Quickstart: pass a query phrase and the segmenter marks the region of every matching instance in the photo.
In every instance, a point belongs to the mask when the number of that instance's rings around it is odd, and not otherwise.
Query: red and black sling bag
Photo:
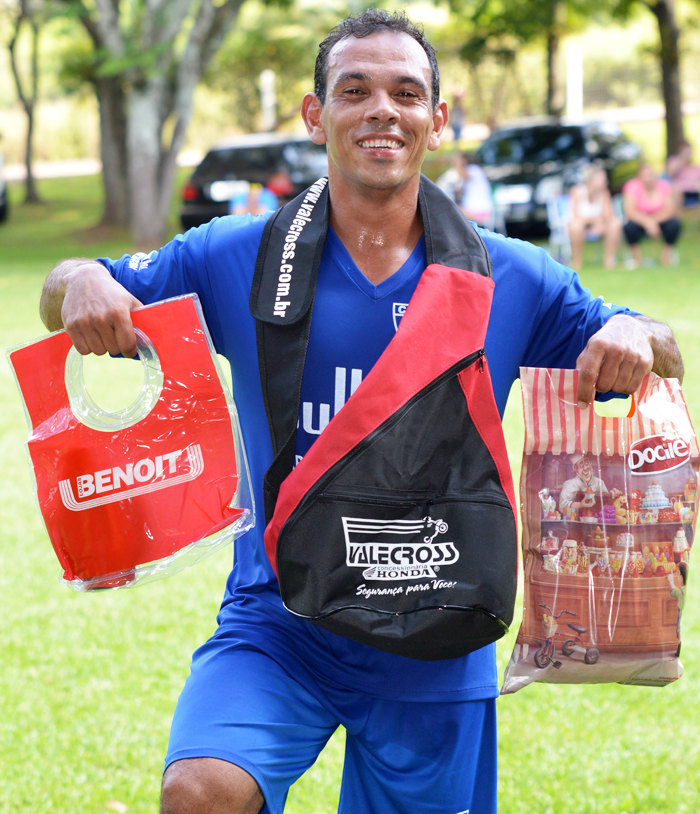
[[[271,217],[262,237],[251,294],[251,312],[256,319],[261,380],[275,458],[265,477],[266,551],[279,580],[282,599],[288,610],[333,632],[384,651],[423,660],[447,659],[463,655],[501,638],[513,619],[517,561],[515,496],[500,421],[483,349],[493,290],[491,261],[483,242],[458,209],[433,183],[422,177],[419,198],[428,263],[396,333],[380,359],[295,468],[294,459],[302,380],[318,271],[328,227],[328,189],[323,178]]]

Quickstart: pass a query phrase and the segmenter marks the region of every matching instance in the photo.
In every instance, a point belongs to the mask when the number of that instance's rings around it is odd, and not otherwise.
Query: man
[[[605,483],[599,478],[593,475],[593,468],[587,455],[578,451],[569,457],[573,466],[575,474],[573,478],[564,481],[560,494],[559,505],[561,511],[569,508],[578,509],[589,509],[598,504],[598,508],[603,495],[609,495],[613,501],[621,494],[620,490],[614,488],[609,491]]]
[[[310,766],[340,722],[348,734],[339,810],[348,814],[387,812],[492,814],[496,811],[495,648],[489,645],[460,658],[427,662],[391,655],[325,631],[287,612],[281,604],[278,585],[264,551],[262,522],[238,541],[215,636],[197,651],[173,720],[162,793],[162,812],[282,812],[289,786]],[[425,266],[425,245],[417,206],[420,168],[426,149],[436,150],[448,120],[447,104],[439,100],[439,78],[433,48],[403,15],[372,10],[341,23],[320,46],[313,93],[305,96],[301,112],[312,140],[328,147],[331,221],[319,274],[303,383],[296,453],[302,457],[393,337],[402,305],[408,302]],[[146,260],[71,260],[58,265],[47,279],[41,313],[50,330],[65,326],[79,351],[134,354],[135,344],[129,311],[141,303],[196,290],[217,349],[231,359],[234,397],[239,409],[258,508],[262,505],[262,476],[272,457],[259,378],[254,321],[247,305],[265,217],[222,218],[180,237]],[[584,291],[573,273],[554,263],[536,248],[483,233],[494,266],[495,292],[486,344],[496,400],[502,413],[520,364],[580,367],[579,401],[587,405],[597,390],[631,392],[651,368],[663,375],[681,375],[680,355],[668,327],[605,305]]]
[[[456,153],[453,162],[453,168],[442,175],[437,181],[438,186],[458,204],[467,218],[481,226],[489,226],[493,220],[493,205],[491,185],[481,166],[475,162],[474,157],[467,153]]]

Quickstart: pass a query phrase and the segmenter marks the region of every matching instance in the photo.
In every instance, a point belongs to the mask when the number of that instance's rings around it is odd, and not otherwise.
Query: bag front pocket
[[[320,494],[284,526],[278,542],[278,564],[283,601],[289,610],[337,633],[387,651],[420,658],[449,658],[474,650],[504,635],[512,620],[516,583],[515,523],[510,505],[502,494],[479,492],[443,495],[434,500],[422,493],[349,492],[336,486]]]

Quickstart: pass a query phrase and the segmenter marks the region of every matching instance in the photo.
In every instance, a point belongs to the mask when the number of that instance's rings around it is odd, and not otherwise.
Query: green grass
[[[159,780],[173,707],[189,668],[190,653],[214,630],[215,618],[232,552],[226,548],[201,565],[175,577],[137,590],[90,595],[74,594],[58,583],[59,567],[46,536],[34,500],[24,444],[27,431],[19,397],[8,365],[0,365],[0,530],[0,595],[3,600],[0,630],[0,814],[109,812],[115,800],[137,814],[157,812]],[[500,814],[680,814],[700,811],[700,752],[696,723],[700,718],[700,620],[691,582],[691,598],[685,611],[683,660],[687,675],[665,690],[611,686],[534,686],[499,700]],[[47,206],[13,208],[11,220],[0,228],[0,343],[6,348],[44,334],[36,308],[43,279],[54,263],[65,256],[116,254],[129,250],[128,235],[87,232],[99,214],[99,189],[93,177],[41,183]],[[693,412],[700,403],[696,304],[700,299],[700,230],[696,222],[688,224],[680,245],[681,264],[673,268],[609,272],[599,267],[600,247],[589,245],[584,280],[595,295],[633,306],[673,325],[686,359],[685,394]],[[328,814],[336,809],[344,738],[338,733],[312,770],[292,789],[287,809],[290,814]],[[516,476],[520,466],[522,427],[516,386],[504,425]],[[497,648],[501,675],[518,630],[517,624]],[[21,190],[12,186],[14,204]]]

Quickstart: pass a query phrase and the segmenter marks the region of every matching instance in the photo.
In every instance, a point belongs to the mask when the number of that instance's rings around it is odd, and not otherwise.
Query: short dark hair
[[[425,36],[422,26],[418,26],[411,22],[403,11],[397,11],[392,14],[383,10],[373,8],[344,19],[335,26],[320,45],[315,65],[314,90],[322,105],[325,104],[328,61],[329,53],[338,42],[349,37],[363,38],[380,31],[388,31],[407,34],[419,43],[427,55],[431,70],[432,108],[436,109],[440,96],[440,88],[439,71],[435,51]]]

